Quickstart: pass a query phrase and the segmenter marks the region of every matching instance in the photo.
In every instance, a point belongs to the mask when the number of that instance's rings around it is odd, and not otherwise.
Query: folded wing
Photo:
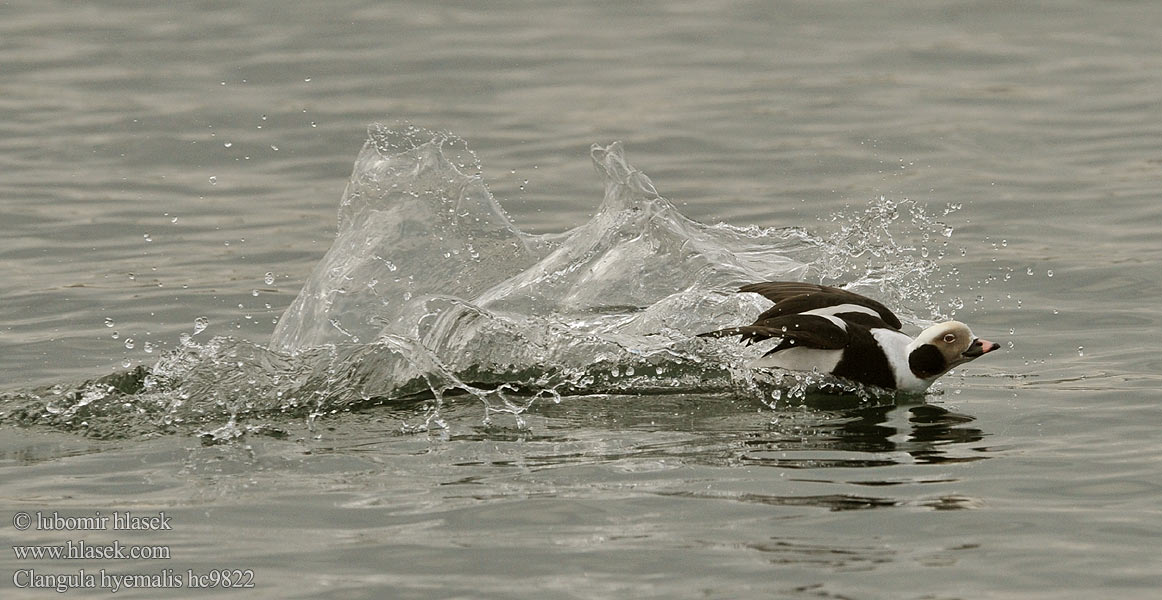
[[[766,320],[787,315],[805,313],[836,316],[842,319],[870,327],[888,328],[899,331],[903,326],[899,318],[880,302],[853,292],[834,287],[802,282],[766,282],[743,286],[739,292],[759,293],[776,304],[758,317],[755,326]]]
[[[752,325],[725,329],[699,334],[699,337],[727,337],[739,335],[741,340],[748,344],[774,338],[780,338],[784,341],[770,352],[775,352],[790,347],[798,346],[821,349],[839,349],[845,347],[849,339],[849,335],[846,329],[838,319],[814,315],[787,315],[757,322]]]
[[[753,324],[703,333],[699,337],[723,337],[740,336],[740,340],[748,344],[774,338],[783,339],[768,355],[794,346],[828,350],[845,348],[851,340],[849,325],[854,324],[869,328],[901,329],[902,324],[896,315],[877,301],[840,288],[800,282],[767,282],[744,286],[738,291],[760,294],[777,303],[759,316]]]

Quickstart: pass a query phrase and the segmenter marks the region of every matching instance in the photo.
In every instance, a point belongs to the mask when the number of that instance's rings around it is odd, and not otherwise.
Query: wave
[[[889,299],[894,306],[924,306],[931,316],[941,316],[937,265],[952,229],[915,203],[877,198],[862,210],[832,215],[839,228],[824,238],[798,227],[767,228],[698,223],[686,217],[658,192],[649,178],[626,161],[621,143],[591,147],[591,159],[605,187],[599,210],[587,223],[564,233],[537,236],[520,231],[488,190],[476,155],[455,135],[404,125],[392,128],[374,124],[356,162],[339,207],[336,239],[279,322],[267,347],[224,336],[200,344],[189,338],[155,364],[80,383],[0,396],[3,420],[77,430],[99,437],[123,437],[170,431],[198,431],[213,439],[229,439],[247,431],[278,431],[278,418],[308,418],[384,404],[417,404],[419,419],[406,430],[443,426],[440,410],[448,394],[469,394],[483,402],[485,423],[499,412],[519,416],[535,401],[590,394],[743,393],[773,406],[823,385],[868,395],[865,389],[811,374],[755,372],[743,366],[766,349],[694,337],[696,333],[754,319],[767,301],[734,291],[749,282],[784,279],[836,282]],[[925,319],[904,310],[905,319],[920,325]]]

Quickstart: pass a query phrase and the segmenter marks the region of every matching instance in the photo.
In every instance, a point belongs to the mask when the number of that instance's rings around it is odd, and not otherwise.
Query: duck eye
[[[943,338],[943,342],[952,344],[951,343],[955,342],[956,338],[955,334],[946,334]]]

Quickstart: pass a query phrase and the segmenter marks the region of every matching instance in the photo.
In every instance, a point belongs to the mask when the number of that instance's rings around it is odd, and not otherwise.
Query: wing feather
[[[834,287],[802,282],[763,282],[744,286],[738,291],[761,294],[776,304],[759,316],[756,323],[774,318],[816,310],[845,305],[853,305],[870,309],[878,315],[878,319],[864,312],[847,312],[833,313],[844,319],[873,327],[884,327],[896,330],[902,329],[902,324],[898,317],[880,302],[850,291]]]
[[[748,344],[774,338],[785,340],[776,350],[786,345],[795,345],[819,349],[840,349],[846,346],[850,338],[848,331],[826,317],[814,315],[802,315],[794,314],[759,321],[752,325],[730,328],[699,334],[699,337],[728,337],[739,335],[741,340]],[[787,340],[795,340],[790,344]]]

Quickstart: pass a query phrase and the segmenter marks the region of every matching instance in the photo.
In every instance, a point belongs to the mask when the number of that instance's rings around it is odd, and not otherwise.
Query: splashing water
[[[930,319],[947,320],[965,304],[961,298],[951,298],[945,308],[937,299],[945,292],[944,278],[950,274],[940,271],[938,261],[946,256],[953,228],[940,220],[960,209],[960,205],[948,204],[938,218],[924,207],[907,198],[898,202],[880,196],[861,210],[831,214],[830,221],[839,224],[838,232],[824,239],[816,240],[822,251],[813,266],[818,267],[821,282],[840,286],[874,297],[892,307],[905,319],[926,325],[933,323]],[[928,312],[927,316],[911,311],[914,305],[920,305]]]
[[[930,284],[952,229],[911,201],[873,200],[865,210],[832,215],[840,230],[825,239],[802,229],[705,225],[686,218],[625,160],[620,143],[593,147],[590,155],[606,189],[599,209],[588,223],[562,234],[532,235],[518,230],[483,183],[480,163],[464,141],[450,134],[406,126],[393,129],[373,124],[339,206],[337,238],[278,324],[267,347],[221,336],[197,344],[190,335],[149,369],[141,367],[84,383],[4,395],[0,419],[78,430],[97,436],[129,436],[160,431],[196,432],[215,440],[230,440],[245,432],[278,430],[277,418],[307,419],[389,403],[421,407],[421,422],[404,430],[443,426],[439,411],[448,394],[469,394],[483,402],[485,423],[497,413],[519,416],[537,400],[589,394],[735,393],[775,406],[824,385],[867,396],[871,391],[817,374],[753,371],[743,366],[768,348],[693,337],[697,333],[751,320],[769,304],[758,296],[734,293],[744,283],[784,279],[845,283],[883,298],[914,323],[923,320],[905,309],[918,304],[940,317]],[[199,317],[193,336],[209,326]]]

